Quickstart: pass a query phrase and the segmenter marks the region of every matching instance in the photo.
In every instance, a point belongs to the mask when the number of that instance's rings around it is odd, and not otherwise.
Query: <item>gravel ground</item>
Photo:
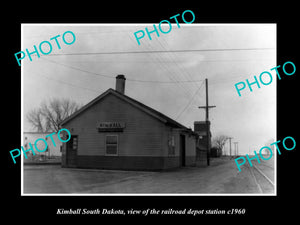
[[[156,172],[131,171],[101,170],[80,169],[62,168],[58,165],[24,165],[24,194],[33,194],[37,193],[54,194],[62,193],[83,194],[93,193],[98,194],[108,194],[112,193],[125,194],[213,194],[248,194],[258,193],[258,189],[248,169],[243,169],[239,172],[233,159],[225,158],[213,159],[209,167],[186,167],[170,171]]]

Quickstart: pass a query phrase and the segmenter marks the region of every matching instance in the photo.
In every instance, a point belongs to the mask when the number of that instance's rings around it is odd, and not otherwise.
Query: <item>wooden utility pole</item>
[[[233,139],[233,137],[229,137],[228,139],[230,140],[230,157],[232,155],[231,152],[231,139]]]
[[[208,99],[208,80],[206,77],[205,81],[206,85],[206,106],[200,106],[197,108],[204,108],[206,111],[206,131],[207,141],[206,145],[207,149],[207,165],[210,165],[210,134],[209,117],[209,109],[212,108],[213,108],[217,106],[209,106]]]
[[[234,142],[235,148],[235,156],[239,155],[238,154],[238,142]]]

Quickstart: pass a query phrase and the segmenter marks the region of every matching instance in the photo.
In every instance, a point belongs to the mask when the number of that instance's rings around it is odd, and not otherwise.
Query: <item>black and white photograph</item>
[[[21,51],[16,55],[16,66],[21,65],[21,139],[22,153],[13,152],[16,161],[21,160],[21,195],[26,196],[72,195],[76,196],[153,195],[164,196],[277,196],[277,167],[276,158],[281,156],[276,144],[277,114],[276,92],[278,79],[292,77],[296,65],[291,61],[284,62],[279,66],[277,59],[277,23],[192,23],[192,15],[188,10],[183,18],[179,16],[177,22],[172,20],[154,23],[119,24],[105,23],[85,24],[25,23],[21,25]],[[296,140],[288,136],[282,140],[286,149],[293,149]]]
[[[298,131],[297,87],[297,6],[291,2],[194,2],[194,6],[177,2],[73,2],[17,2],[7,2],[2,15],[2,64],[4,68],[2,75],[2,149],[3,195],[3,220],[15,222],[20,217],[23,223],[113,223],[114,218],[119,222],[132,224],[135,219],[155,223],[163,221],[190,224],[243,223],[269,224],[286,219],[293,221],[298,216],[298,207],[293,203],[297,196],[298,153],[296,144]]]

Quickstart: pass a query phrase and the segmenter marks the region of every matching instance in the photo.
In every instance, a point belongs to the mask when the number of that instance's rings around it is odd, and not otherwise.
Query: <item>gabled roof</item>
[[[177,128],[186,129],[188,130],[188,128],[172,119],[152,108],[143,104],[143,103],[139,102],[136,100],[118,92],[110,88],[106,91],[90,102],[88,103],[77,111],[61,122],[60,125],[63,125],[70,121],[78,115],[80,114],[95,104],[106,96],[110,94],[114,95],[120,99],[125,101],[130,104],[146,113],[151,116],[156,118],[157,119],[170,126]]]

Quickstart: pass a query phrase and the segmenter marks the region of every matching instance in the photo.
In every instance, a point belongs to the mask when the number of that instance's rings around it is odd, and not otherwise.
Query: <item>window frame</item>
[[[71,135],[72,141],[72,151],[78,151],[78,135]],[[74,138],[76,140],[74,143]],[[76,143],[76,145],[73,144]],[[76,146],[76,148],[73,147]]]
[[[105,135],[105,156],[118,156],[119,150],[119,146],[118,148],[119,144],[119,135],[113,134],[115,135],[110,134],[109,135]],[[116,153],[114,154],[107,153],[107,146],[116,146]],[[116,144],[108,144],[107,141],[107,137],[110,137],[108,136],[113,137],[111,136],[116,137]]]

